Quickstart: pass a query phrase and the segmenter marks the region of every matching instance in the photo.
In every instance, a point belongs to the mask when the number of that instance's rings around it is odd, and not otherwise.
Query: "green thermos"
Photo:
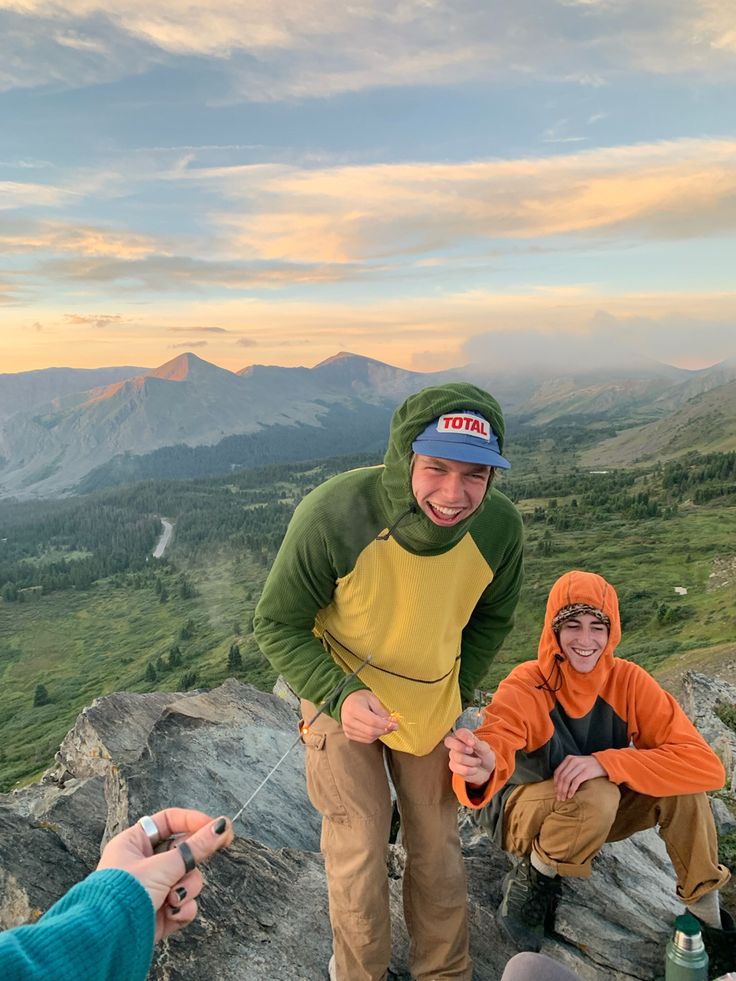
[[[708,981],[708,956],[704,946],[698,920],[690,912],[676,917],[673,937],[667,942],[665,961],[665,981]]]

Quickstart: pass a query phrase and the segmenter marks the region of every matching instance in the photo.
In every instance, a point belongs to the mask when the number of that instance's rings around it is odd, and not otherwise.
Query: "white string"
[[[369,655],[358,666],[354,671],[342,680],[327,699],[323,702],[322,706],[308,723],[303,727],[308,731],[317,719],[343,690],[349,681],[356,677],[363,668],[372,661],[373,655]],[[288,748],[266,776],[251,794],[232,819],[233,824],[238,820],[245,810],[291,752],[302,740],[302,732]]]

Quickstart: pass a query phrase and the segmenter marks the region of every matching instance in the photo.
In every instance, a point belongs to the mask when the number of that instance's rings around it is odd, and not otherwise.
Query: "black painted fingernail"
[[[222,834],[225,830],[227,826],[227,822],[226,818],[222,817],[218,819],[213,828],[215,834]]]
[[[181,907],[177,906],[170,906],[170,912],[173,914],[178,914],[180,911]]]
[[[187,891],[185,887],[178,887],[175,892],[180,902],[184,900],[187,895]]]

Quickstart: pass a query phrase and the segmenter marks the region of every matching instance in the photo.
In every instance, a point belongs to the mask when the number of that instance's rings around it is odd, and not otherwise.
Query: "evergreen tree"
[[[548,528],[544,534],[538,545],[538,549],[541,554],[547,556],[552,554],[554,550],[554,544],[552,536]]]
[[[49,703],[50,699],[46,688],[43,684],[39,683],[36,687],[33,700],[33,706],[37,707],[45,705]]]
[[[153,662],[149,661],[145,673],[145,680],[149,682],[154,682],[157,680],[157,676],[155,668]]]
[[[189,618],[179,631],[179,640],[185,640],[189,639],[195,634],[195,625],[193,620]]]
[[[229,671],[234,671],[242,667],[242,658],[239,646],[236,642],[230,645],[227,662],[227,667]]]

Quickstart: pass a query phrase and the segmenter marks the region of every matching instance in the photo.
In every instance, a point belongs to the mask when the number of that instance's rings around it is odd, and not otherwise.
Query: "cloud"
[[[613,363],[618,365],[635,361],[635,354],[617,347],[612,349],[600,332],[588,334],[563,333],[531,328],[521,329],[497,330],[474,336],[464,345],[464,352],[469,361],[489,366],[495,370],[511,373],[537,370],[541,373],[578,371],[582,369],[593,372]]]
[[[447,369],[448,365],[452,365],[457,359],[458,353],[456,349],[451,347],[446,348],[428,349],[413,352],[410,359],[409,366],[412,370],[421,371],[439,371]]]
[[[167,329],[171,332],[202,333],[210,333],[223,334],[230,332],[224,328],[211,326],[183,327],[172,326]]]
[[[211,211],[198,219],[196,232],[166,237],[108,225],[51,220],[28,222],[13,214],[0,228],[0,253],[23,258],[6,264],[4,304],[16,302],[16,296],[92,289],[95,306],[117,302],[117,294],[278,290],[325,288],[338,284],[379,283],[407,292],[449,290],[511,265],[530,291],[536,288],[524,258],[575,251],[588,260],[593,252],[733,234],[736,229],[736,139],[685,139],[515,159],[363,165],[299,166],[282,164],[200,167],[191,162],[157,177],[170,183],[167,195],[182,190],[194,201],[200,189]],[[569,285],[539,284],[536,289],[571,289]],[[66,309],[79,301],[64,299]],[[506,274],[506,288],[515,288]]]
[[[125,322],[123,317],[119,315],[91,315],[65,314],[64,319],[67,324],[76,326],[85,325],[92,326],[96,328],[104,328],[112,326],[116,326]]]
[[[208,341],[191,341],[182,343],[169,345],[169,349],[183,349],[202,348],[208,346]]]
[[[243,260],[241,248],[230,240],[217,243],[210,237],[190,237],[189,241],[179,236],[176,245],[190,248],[191,252],[213,256],[203,260],[194,255],[175,255],[168,250],[175,242],[132,230],[55,221],[33,222],[17,219],[0,226],[0,255],[33,257],[30,269],[22,273],[17,266],[13,274],[18,279],[14,289],[36,290],[41,282],[44,289],[56,289],[63,283],[113,284],[121,290],[145,289],[157,292],[190,291],[212,287],[237,290],[257,288],[275,289],[297,284],[333,283],[361,277],[365,273],[344,263],[264,261],[258,258]],[[200,330],[214,332],[224,328],[201,326]]]
[[[58,205],[67,201],[72,197],[71,192],[49,185],[26,182],[0,181],[0,210]]]
[[[97,284],[114,284],[117,290],[128,292],[143,289],[159,292],[189,291],[215,286],[231,290],[245,290],[255,288],[276,288],[299,283],[329,283],[345,280],[352,271],[340,265],[298,263],[262,262],[208,261],[186,256],[169,256],[155,255],[140,259],[122,260],[117,258],[79,257],[72,259],[50,259],[40,264],[39,271],[51,280]]]
[[[4,160],[0,161],[0,166],[8,168],[19,169],[40,169],[52,167],[53,165],[50,161],[29,159],[18,159],[16,160]]]
[[[250,338],[246,337],[241,337],[235,342],[239,346],[250,348],[258,346],[257,342]]]
[[[83,256],[107,256],[125,259],[140,257],[162,251],[162,243],[147,234],[118,229],[56,221],[33,222],[26,220],[5,225],[0,231],[0,252],[11,254],[36,253],[43,251],[58,253],[77,253]]]
[[[538,0],[522,5],[500,0],[366,0],[340,5],[331,0],[221,0],[215,5],[209,0],[118,0],[113,4],[93,0],[0,0],[0,65],[0,85],[11,86],[49,83],[88,84],[142,71],[155,62],[198,56],[219,64],[245,97],[266,100],[317,97],[388,86],[431,85],[513,77],[598,84],[622,73],[699,73],[710,78],[733,72],[732,56],[736,43],[731,0],[620,0],[614,3],[580,1],[554,4]]]
[[[163,59],[163,52],[134,38],[105,16],[100,4],[86,11],[72,5],[49,3],[18,3],[13,0],[0,0],[0,91],[49,85],[55,88],[75,88],[101,84],[140,73]]]
[[[91,37],[85,37],[74,32],[63,32],[59,31],[54,34],[53,38],[56,43],[61,46],[71,48],[76,51],[85,52],[94,52],[100,54],[108,55],[109,51],[108,47],[104,42],[99,39]]]
[[[622,344],[649,357],[662,357],[662,352],[666,352],[667,360],[673,363],[687,363],[692,367],[708,365],[718,361],[736,357],[736,311],[729,317],[717,319],[712,316],[701,316],[673,311],[657,317],[641,315],[616,315],[604,310],[596,312],[591,321],[591,329],[594,333],[608,337],[616,344]]]
[[[637,366],[648,360],[690,367],[701,367],[736,356],[736,295],[703,301],[711,308],[699,316],[694,298],[630,298],[626,301],[603,300],[610,308],[593,308],[591,301],[552,308],[536,308],[537,325],[530,323],[533,304],[525,311],[521,303],[515,312],[507,310],[507,326],[469,336],[463,346],[463,355],[467,360],[512,373],[521,368],[566,373],[576,371],[590,372],[614,366]],[[649,313],[611,312],[610,307],[639,307],[641,311],[667,305],[671,308]]]
[[[545,238],[558,245],[563,238],[630,244],[633,239],[689,239],[736,230],[736,140],[686,139],[646,145],[623,146],[541,158],[440,163],[411,163],[313,168],[273,165],[184,169],[171,179],[198,182],[232,200],[229,208],[213,215],[232,251],[252,258],[300,263],[314,261],[330,264],[384,261],[463,247],[467,254],[504,243]]]

